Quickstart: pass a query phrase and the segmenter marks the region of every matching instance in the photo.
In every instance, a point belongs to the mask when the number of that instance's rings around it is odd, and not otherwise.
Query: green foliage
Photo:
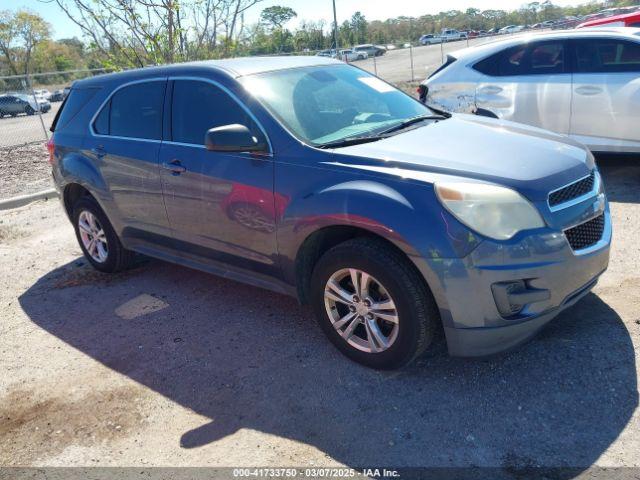
[[[245,26],[243,13],[261,0],[163,0],[159,2],[144,0],[117,1],[123,10],[112,10],[115,0],[52,0],[62,8],[71,4],[77,7],[64,12],[80,25],[85,37],[51,40],[51,28],[45,20],[35,13],[23,10],[15,12],[0,11],[0,76],[57,71],[105,68],[116,70],[147,65],[193,60],[222,58],[231,56],[312,53],[332,46],[332,25],[321,21],[301,21],[296,29],[291,30],[285,27],[298,14],[289,7],[276,5],[263,9],[258,24]],[[550,0],[528,2],[511,11],[472,8],[443,11],[437,14],[415,17],[401,16],[381,21],[368,21],[359,10],[338,26],[338,42],[342,49],[361,43],[398,44],[417,40],[422,34],[438,33],[444,28],[483,30],[510,25],[531,24],[572,15],[585,15],[605,8],[604,2],[593,1],[571,7],[559,7]],[[634,5],[638,0],[608,0],[606,7]],[[87,6],[87,10],[81,11],[81,5]],[[64,79],[72,77],[65,73]]]
[[[271,30],[281,30],[286,23],[298,15],[292,8],[276,5],[264,9],[261,13],[260,18],[262,23]]]

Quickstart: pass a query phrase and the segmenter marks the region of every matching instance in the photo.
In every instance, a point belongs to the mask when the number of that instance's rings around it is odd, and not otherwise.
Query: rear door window
[[[581,73],[609,73],[632,72],[640,72],[640,43],[633,42],[617,39],[595,38],[593,39],[583,39],[575,41],[576,72]]]
[[[561,41],[545,42],[526,43],[501,51],[475,64],[473,68],[489,76],[513,76],[559,74],[565,72],[566,54],[565,42]]]
[[[126,86],[116,91],[97,116],[93,126],[96,133],[104,135],[143,139],[158,140],[162,139],[162,113],[166,81],[149,81]]]

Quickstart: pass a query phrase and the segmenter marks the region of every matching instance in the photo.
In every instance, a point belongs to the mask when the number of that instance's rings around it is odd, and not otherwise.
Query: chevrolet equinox
[[[115,272],[129,267],[136,252],[297,297],[301,303],[310,304],[330,341],[349,358],[374,368],[399,368],[427,350],[437,329],[443,328],[450,355],[481,356],[505,350],[526,340],[564,309],[590,291],[608,263],[611,229],[608,205],[594,158],[583,146],[564,136],[506,121],[434,110],[362,70],[332,59],[314,56],[228,59],[148,68],[95,77],[75,82],[54,122],[49,148],[55,183],[84,255],[98,271]]]

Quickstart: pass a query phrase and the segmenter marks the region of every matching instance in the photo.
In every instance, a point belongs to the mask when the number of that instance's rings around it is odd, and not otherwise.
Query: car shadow
[[[210,419],[175,439],[175,448],[195,449],[246,428],[310,444],[341,463],[356,467],[376,465],[398,467],[421,466],[455,467],[486,466],[515,469],[543,466],[584,468],[594,463],[626,426],[638,404],[634,349],[628,332],[617,313],[593,293],[555,319],[537,338],[513,352],[486,359],[466,360],[447,357],[442,345],[410,367],[398,372],[376,372],[351,362],[339,354],[323,336],[307,308],[300,307],[293,299],[178,266],[152,261],[132,271],[110,277],[92,272],[80,258],[43,276],[19,298],[20,305],[34,324],[117,372]],[[148,310],[122,309],[142,295],[162,303]]]
[[[604,183],[608,199],[612,202],[633,203],[640,203],[640,155],[623,155],[601,154],[596,157],[596,161],[601,173]]]

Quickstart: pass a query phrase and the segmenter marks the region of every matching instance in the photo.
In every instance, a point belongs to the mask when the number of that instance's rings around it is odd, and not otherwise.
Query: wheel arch
[[[380,234],[362,226],[345,224],[336,224],[321,227],[307,235],[296,254],[294,264],[297,295],[301,304],[308,304],[312,272],[319,259],[329,250],[339,244],[355,238],[370,238],[380,242],[402,255],[423,281],[425,287],[430,291],[430,286],[415,264],[406,250],[392,240]]]
[[[91,194],[89,190],[79,183],[70,183],[64,186],[62,195],[62,199],[65,210],[68,216],[71,218],[73,211],[73,207],[80,198],[87,196],[91,197],[95,199],[95,196]]]

